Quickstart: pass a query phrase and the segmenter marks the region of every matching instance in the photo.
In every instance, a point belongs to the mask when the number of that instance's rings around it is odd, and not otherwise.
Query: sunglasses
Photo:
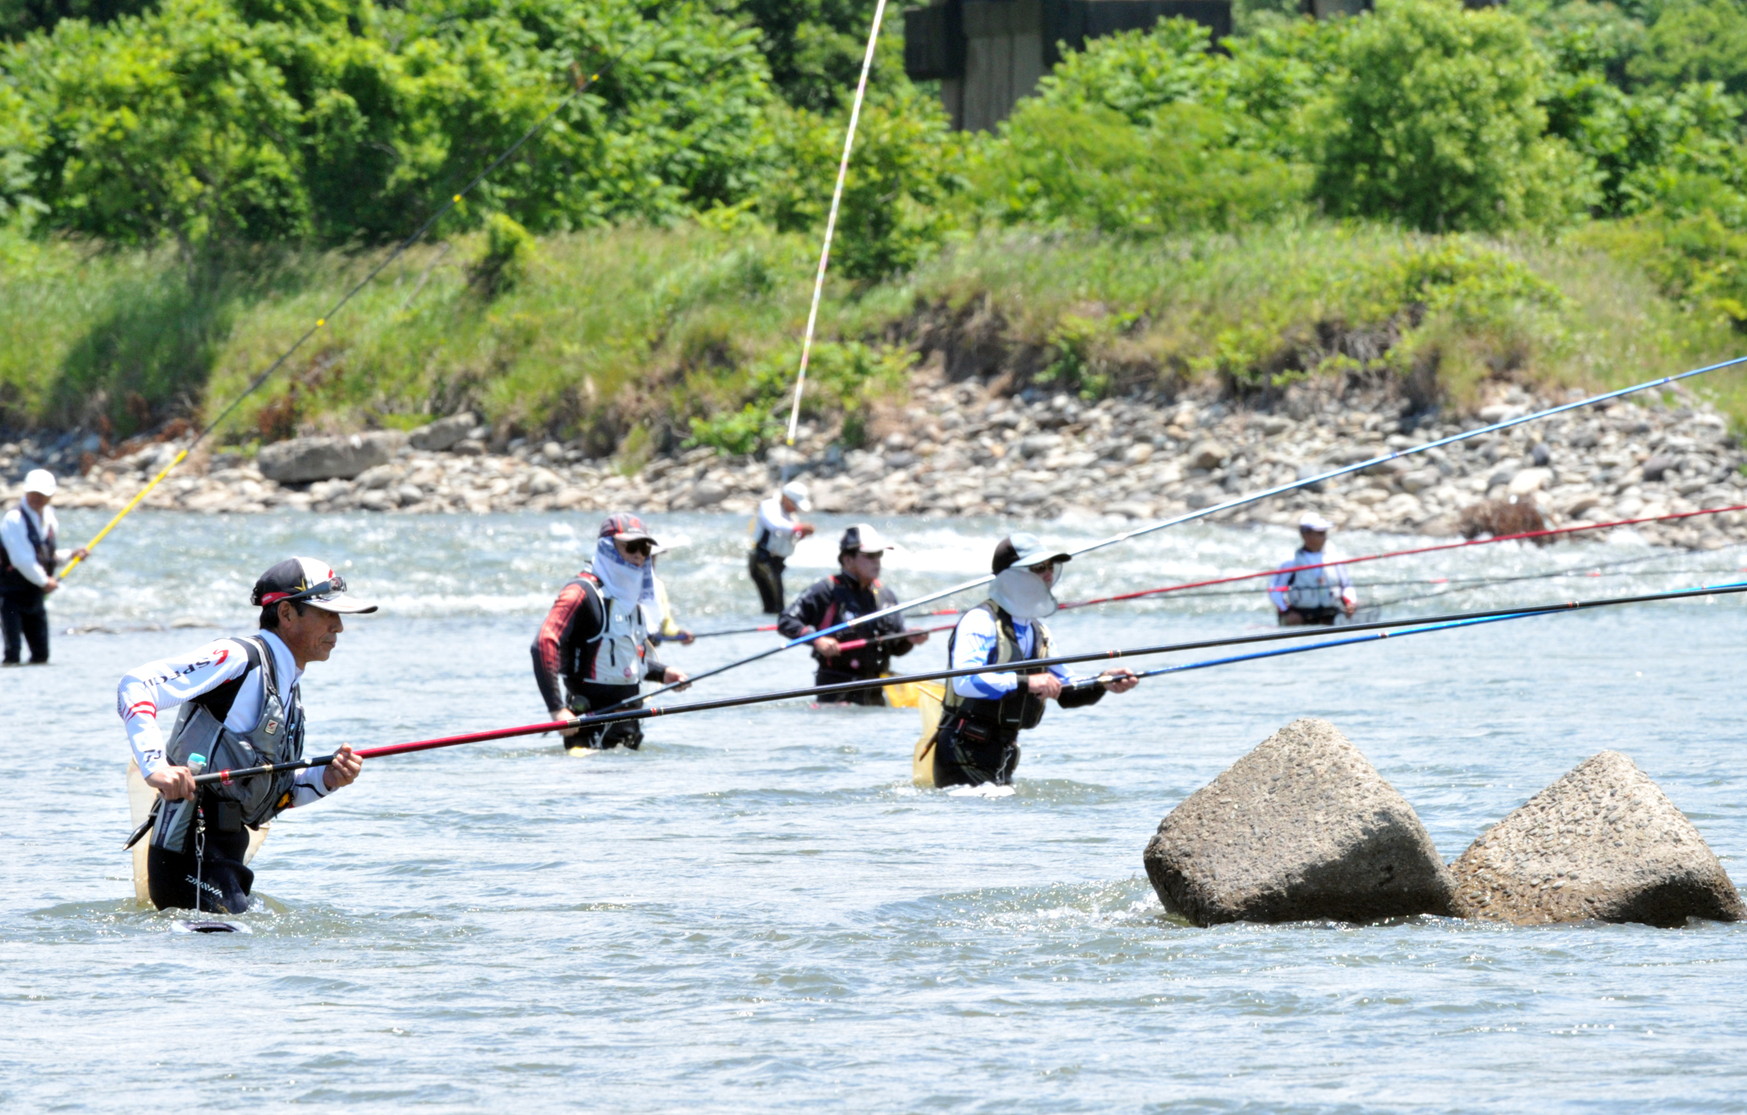
[[[344,594],[347,587],[344,578],[336,574],[329,579],[294,593],[266,593],[262,599],[262,606],[269,606],[282,602],[298,602],[310,600],[320,600],[328,598],[333,594]]]
[[[646,556],[652,553],[654,544],[650,539],[639,539],[619,544],[627,554],[637,554]]]
[[[1043,576],[1052,572],[1059,574],[1064,564],[1061,560],[1052,560],[1027,567],[1030,571],[1039,576]]]

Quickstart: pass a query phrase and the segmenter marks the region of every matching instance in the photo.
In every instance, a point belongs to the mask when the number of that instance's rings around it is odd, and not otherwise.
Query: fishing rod
[[[1671,569],[1665,570],[1600,572],[1599,570],[1660,559],[1668,555],[1652,554],[1595,566],[1503,577],[1456,579],[1442,578],[1368,582],[1366,587],[1441,584],[1456,587],[1370,603],[1367,608],[1378,609],[1483,587],[1530,580],[1551,579],[1576,575],[1584,577],[1655,575],[1721,574],[1747,572],[1747,568],[1737,567],[1696,570]],[[937,626],[903,630],[856,640],[838,642],[840,652],[857,649],[873,644],[904,639],[919,633],[931,634],[953,630],[956,623]],[[1255,589],[1216,589],[1185,594],[1192,597],[1254,594]],[[1063,604],[1060,609],[1104,602],[1096,599],[1073,605]],[[1282,592],[1287,590],[1270,588],[1268,592]]]
[[[694,632],[692,636],[694,640],[698,639],[719,636],[746,634],[773,631],[777,630],[777,625],[773,623],[757,626],[702,632]],[[660,635],[651,635],[652,641],[659,643],[670,637]]]
[[[1428,624],[1391,631],[1379,631],[1320,642],[1274,649],[1162,667],[1136,672],[1133,676],[1139,679],[1314,651],[1424,633],[1507,621],[1517,619],[1556,614],[1547,610],[1531,610],[1487,617]],[[1086,689],[1100,680],[1096,675],[1063,682],[1063,689]],[[1746,584],[1728,591],[1740,591],[1747,588]]]
[[[1218,577],[1061,605],[1063,610],[1097,604],[1130,600],[1153,595],[1198,589],[1296,572],[1339,567],[1407,556],[1413,556],[1512,541],[1539,540],[1616,527],[1668,521],[1747,510],[1747,504],[1742,504],[1606,522],[1536,530],[1411,548],[1360,556]]]
[[[792,406],[787,428],[786,445],[792,448],[795,444],[798,420],[827,270],[855,137],[877,48],[887,0],[877,0],[849,119],[828,213],[803,341]],[[786,467],[784,481],[788,479]]]
[[[1078,556],[1174,526],[1304,488],[1374,466],[1596,404],[1620,398],[1747,362],[1747,355],[1666,376],[1468,430],[1262,490],[1122,533],[1070,552],[1069,556]],[[852,621],[794,638],[782,644],[690,677],[685,683],[669,683],[640,698],[630,698],[610,707],[617,709],[637,700],[659,695],[681,684],[692,684],[858,624],[914,608],[987,584],[995,578],[991,573],[869,614]]]
[[[1103,596],[1064,603],[1060,608],[1064,613],[1071,608],[1079,608],[1162,595],[1166,592],[1187,592],[1193,596],[1213,596],[1219,592],[1198,592],[1197,589],[1210,589],[1216,585],[1236,584],[1245,580],[1257,580],[1262,577],[1274,577],[1280,573],[1301,573],[1306,570],[1321,570],[1371,561],[1383,561],[1389,557],[1408,557],[1445,551],[1457,551],[1478,545],[1491,545],[1497,542],[1532,542],[1546,538],[1558,538],[1590,531],[1607,530],[1616,526],[1638,526],[1645,523],[1664,523],[1701,516],[1719,516],[1732,510],[1747,510],[1747,503],[1736,503],[1727,507],[1703,507],[1697,510],[1683,510],[1660,516],[1646,516],[1635,519],[1613,519],[1607,523],[1580,523],[1576,526],[1558,526],[1529,531],[1517,531],[1511,535],[1495,535],[1489,538],[1467,538],[1461,542],[1441,542],[1435,545],[1420,545],[1404,551],[1386,551],[1381,554],[1364,554],[1358,557],[1339,557],[1333,561],[1321,561],[1243,573],[1233,573],[1227,577],[1212,577],[1133,592],[1119,592],[1113,596]],[[757,631],[776,631],[776,623],[755,627],[738,627],[729,631],[709,631],[703,634],[748,634]],[[1408,596],[1397,601],[1380,601],[1376,606],[1441,596],[1441,592],[1430,592],[1424,596]],[[954,608],[939,608],[933,612],[916,612],[925,617],[936,615],[962,615]],[[733,662],[712,673],[717,673],[752,660],[743,658],[741,662]],[[860,647],[867,644],[867,639],[852,643],[844,643],[844,647]],[[820,631],[795,641],[813,640],[826,632]],[[882,612],[853,622],[865,622],[869,619],[878,619]],[[1503,578],[1489,581],[1496,585],[1514,578]],[[927,631],[945,631],[946,627],[928,627]],[[1232,592],[1253,592],[1255,589],[1236,589]],[[1418,580],[1400,584],[1425,584]],[[839,624],[838,630],[855,624]],[[888,636],[877,636],[874,641],[881,641]],[[663,690],[652,690],[652,697]],[[1649,561],[1650,557],[1632,561]],[[705,638],[700,634],[694,638]],[[786,650],[785,646],[776,650]]]
[[[390,265],[424,238],[433,226],[550,123],[569,104],[611,72],[633,47],[650,36],[646,35],[630,40],[587,78],[572,62],[573,88],[511,144],[430,215],[413,233],[400,242],[306,330],[213,419],[124,505],[84,547],[84,556],[74,556],[58,575],[63,581],[98,544],[180,465],[199,444],[219,427],[242,403],[276,374],[307,342],[319,332]]]
[[[1300,627],[1260,634],[1018,660],[992,667],[988,664],[875,679],[865,679],[782,691],[717,699],[667,707],[654,706],[618,711],[609,711],[559,720],[353,751],[360,758],[381,757],[517,737],[569,731],[611,723],[848,693],[894,685],[951,679],[992,671],[1009,672],[1259,643],[1286,642],[1326,636],[1323,629]],[[1386,631],[1435,625],[1451,628],[1478,621],[1580,611],[1631,604],[1694,599],[1747,592],[1747,581],[1638,595],[1348,625],[1344,630],[1355,632]],[[332,754],[286,763],[204,773],[193,777],[196,785],[209,785],[327,765],[336,757]]]
[[[1747,567],[1696,569],[1639,569],[1625,568],[1661,558],[1666,555],[1647,555],[1598,565],[1535,573],[1485,578],[1441,578],[1430,581],[1404,581],[1367,583],[1367,588],[1416,584],[1423,586],[1429,583],[1439,586],[1427,591],[1372,602],[1365,607],[1390,607],[1493,586],[1531,581],[1574,577],[1587,579],[1632,576],[1666,576],[1700,574],[1708,575],[1747,572]]]

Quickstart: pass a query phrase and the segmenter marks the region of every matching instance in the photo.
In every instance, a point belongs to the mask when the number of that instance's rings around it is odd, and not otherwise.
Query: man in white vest
[[[50,503],[57,489],[57,479],[45,469],[35,469],[26,474],[21,502],[0,518],[0,627],[3,631],[3,666],[20,666],[23,645],[28,643],[31,665],[43,665],[50,659],[45,597],[60,587],[55,574],[58,564],[58,523]],[[82,547],[71,555],[83,561],[88,553]]]
[[[1326,566],[1332,559],[1325,547],[1332,524],[1319,514],[1308,512],[1300,521],[1301,546],[1270,580],[1270,598],[1281,626],[1333,625],[1339,616],[1353,617],[1358,601],[1345,565]]]
[[[798,541],[813,534],[815,527],[799,520],[796,516],[811,509],[808,490],[800,481],[791,481],[783,486],[777,495],[760,503],[757,510],[754,547],[749,556],[749,573],[759,592],[763,611],[768,614],[780,614],[784,610],[785,596],[782,578],[787,558],[793,554]]]

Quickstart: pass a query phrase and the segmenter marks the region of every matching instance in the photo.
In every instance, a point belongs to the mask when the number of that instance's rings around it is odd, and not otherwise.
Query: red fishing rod
[[[1288,566],[1248,573],[1213,578],[1064,604],[1060,606],[1063,610],[1263,578],[1281,574],[1351,565],[1392,558],[1460,549],[1503,542],[1541,539],[1617,527],[1675,520],[1747,510],[1745,504],[1607,522],[1521,532],[1499,536],[1432,545],[1296,566]]]
[[[988,672],[989,664],[974,666],[695,702],[686,705],[644,707],[359,750],[353,753],[362,758],[381,757],[515,737],[566,731],[616,722],[847,693],[898,684],[943,680]],[[1584,601],[1580,600],[1348,625],[1342,631],[1352,634],[1441,624],[1451,627],[1488,619],[1581,611],[1614,606],[1747,593],[1747,581],[1729,584]],[[1327,637],[1326,627],[1303,627],[1258,634],[1021,660],[1000,664],[1002,672],[1241,645]],[[195,776],[195,785],[207,785],[327,765],[336,757],[331,754],[292,762],[205,773]]]
[[[1525,532],[1386,552],[1319,563],[1282,567],[1190,582],[1061,604],[1060,609],[1065,610],[1229,584],[1278,575],[1511,541],[1532,540],[1624,526],[1668,521],[1747,510],[1746,504],[1654,516]],[[1501,578],[1476,579],[1475,583],[1491,584],[1567,575],[1575,571],[1558,571]],[[905,637],[916,631],[907,631],[839,643],[840,649],[856,649],[872,643]],[[1398,583],[1405,584],[1459,583],[1446,578],[1432,578]],[[925,617],[961,615],[959,611],[948,609],[915,614]],[[921,629],[933,633],[951,629],[953,624]],[[1634,558],[1616,564],[1652,559]],[[773,625],[758,630],[775,629]]]

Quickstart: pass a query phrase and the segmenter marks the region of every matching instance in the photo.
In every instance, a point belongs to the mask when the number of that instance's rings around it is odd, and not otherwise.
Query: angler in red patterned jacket
[[[600,527],[593,563],[563,587],[531,646],[535,678],[552,718],[566,719],[636,699],[644,679],[672,685],[686,681],[686,674],[656,661],[649,636],[656,601],[651,553],[656,542],[636,516],[620,512],[607,518]],[[621,721],[565,733],[567,750],[641,747],[641,721]]]

